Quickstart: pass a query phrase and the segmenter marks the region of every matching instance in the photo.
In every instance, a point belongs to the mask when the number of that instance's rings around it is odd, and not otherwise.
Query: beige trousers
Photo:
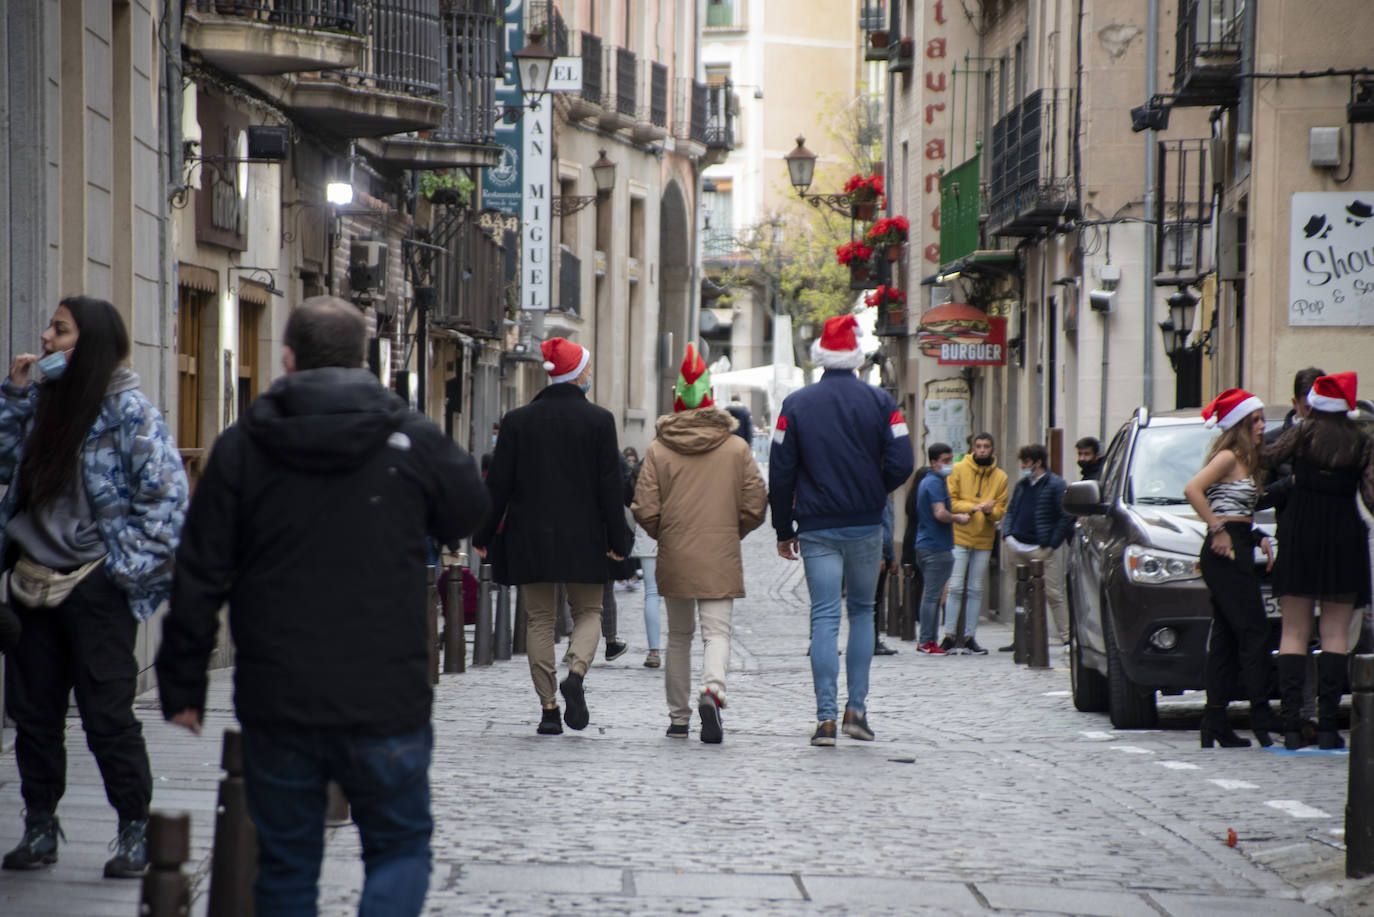
[[[691,649],[696,620],[699,613],[703,640],[703,690],[709,688],[723,703],[725,696],[725,680],[728,667],[733,599],[697,599],[664,597],[668,620],[668,639],[665,660],[665,691],[671,723],[681,725],[689,724],[691,718],[693,697],[691,687]]]
[[[1020,551],[1013,548],[1010,543],[1004,541],[1003,545],[1010,559],[1006,566],[1014,580],[1016,563],[1024,563],[1029,565],[1032,560],[1041,560],[1044,565],[1044,587],[1050,619],[1047,623],[1049,640],[1053,650],[1057,644],[1069,643],[1069,618],[1065,594],[1065,550],[1041,546],[1031,551]]]
[[[557,704],[557,683],[555,657],[555,620],[557,613],[554,583],[533,583],[524,586],[527,620],[526,648],[532,680],[542,706],[551,707]],[[573,619],[573,626],[566,658],[569,672],[584,675],[594,659],[600,640],[603,584],[567,583],[565,587]]]

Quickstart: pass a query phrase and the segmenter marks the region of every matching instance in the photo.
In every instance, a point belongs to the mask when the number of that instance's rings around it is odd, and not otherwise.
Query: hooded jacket
[[[986,466],[978,466],[971,453],[956,463],[947,483],[950,499],[950,513],[969,513],[971,517],[968,524],[954,526],[954,544],[978,550],[991,550],[996,542],[996,525],[1005,515],[1008,499],[1006,474],[994,462]],[[995,505],[991,514],[978,513],[973,507],[990,499]]]
[[[229,622],[236,649],[235,700],[239,719],[247,725],[277,729],[308,728],[385,735],[414,731],[428,722],[431,707],[425,537],[453,546],[482,520],[489,501],[474,462],[431,422],[412,411],[365,370],[330,367],[287,374],[255,401],[243,421],[226,429],[216,443],[193,497],[176,563],[171,607],[156,665],[164,715],[205,708],[207,659],[214,647],[220,606],[229,601]]]
[[[658,544],[656,579],[659,595],[670,598],[721,599],[745,596],[739,540],[763,523],[767,505],[764,482],[747,444],[732,432],[738,424],[730,414],[716,408],[699,408],[661,417],[656,424],[656,438],[647,449],[631,509],[637,521]]]

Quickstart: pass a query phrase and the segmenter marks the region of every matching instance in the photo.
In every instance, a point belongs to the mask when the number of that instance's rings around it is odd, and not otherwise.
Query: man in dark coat
[[[487,483],[492,503],[490,515],[473,538],[473,547],[482,558],[490,552],[499,582],[523,586],[528,618],[526,644],[531,676],[543,710],[538,732],[547,735],[563,732],[555,689],[561,691],[566,707],[562,719],[571,729],[584,729],[589,721],[582,680],[595,656],[601,624],[603,588],[608,576],[607,556],[618,562],[628,554],[633,541],[623,508],[623,484],[615,421],[610,412],[586,400],[591,377],[589,350],[560,337],[543,342],[544,366],[552,382],[529,403],[503,418]],[[555,585],[564,583],[574,622],[567,654],[568,676],[557,684],[554,647]]]
[[[1067,652],[1069,645],[1070,625],[1065,592],[1065,552],[1059,550],[1072,528],[1073,519],[1062,507],[1066,484],[1063,478],[1048,469],[1048,452],[1045,446],[1037,443],[1024,446],[1019,450],[1020,477],[1014,489],[1003,523],[1004,540],[1008,549],[1005,555],[1009,569],[1020,563],[1030,564],[1034,560],[1042,560],[1046,599],[1053,628],[1052,639],[1057,638]]]
[[[350,802],[367,858],[360,912],[417,916],[423,908],[431,865],[430,765],[432,746],[429,627],[425,579],[426,538],[452,546],[476,528],[487,510],[487,496],[472,458],[362,368],[366,323],[356,307],[333,297],[308,298],[287,320],[283,358],[286,371],[216,443],[190,506],[175,565],[172,597],[156,666],[164,716],[198,733],[206,705],[208,657],[215,647],[220,608],[226,601],[236,650],[235,703],[242,727],[248,811],[256,827],[259,855],[255,889],[257,913],[314,913],[323,844],[327,780],[338,781]]]

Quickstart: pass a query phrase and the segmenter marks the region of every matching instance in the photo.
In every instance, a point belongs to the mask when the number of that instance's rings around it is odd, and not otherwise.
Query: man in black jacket
[[[549,736],[563,732],[555,689],[562,693],[566,707],[561,719],[571,728],[581,730],[590,723],[582,682],[594,657],[600,632],[604,584],[608,576],[607,556],[618,562],[628,554],[633,540],[624,514],[621,463],[613,414],[586,400],[591,378],[589,350],[562,338],[552,338],[541,345],[551,383],[526,406],[512,410],[502,421],[487,484],[491,499],[491,513],[473,538],[474,550],[484,558],[490,553],[497,582],[523,586],[527,612],[526,645],[532,680],[543,711],[537,733]],[[557,683],[554,646],[555,586],[564,583],[574,622],[567,653],[568,676]]]
[[[259,837],[256,913],[314,913],[323,843],[327,780],[338,781],[349,801],[367,854],[361,913],[420,914],[428,887],[432,826],[428,772],[433,744],[425,572],[426,537],[451,546],[475,529],[487,510],[488,498],[472,458],[361,367],[367,327],[355,306],[331,296],[304,301],[287,321],[283,357],[286,374],[218,439],[192,499],[176,561],[173,592],[156,665],[163,711],[167,719],[198,733],[205,708],[208,658],[215,645],[219,609],[226,600],[236,652],[235,702],[243,733],[247,804]]]

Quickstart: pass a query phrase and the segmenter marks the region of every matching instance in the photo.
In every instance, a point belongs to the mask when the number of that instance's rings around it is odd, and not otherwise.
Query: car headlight
[[[1134,583],[1157,584],[1196,579],[1201,576],[1197,557],[1151,548],[1131,545],[1126,548],[1123,559],[1127,575]]]

